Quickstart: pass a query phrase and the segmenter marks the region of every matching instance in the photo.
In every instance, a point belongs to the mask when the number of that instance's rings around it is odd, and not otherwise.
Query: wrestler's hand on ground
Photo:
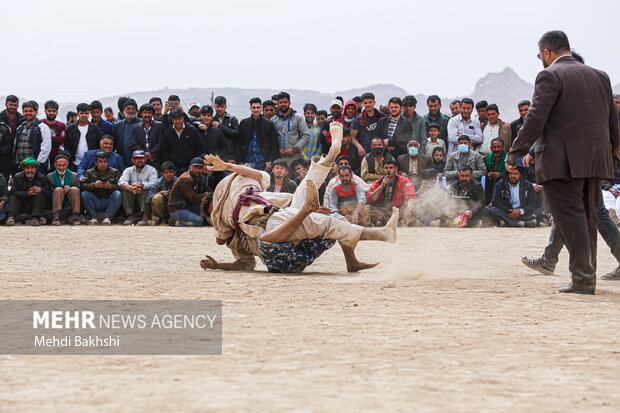
[[[222,171],[227,170],[227,164],[217,156],[209,155],[205,155],[204,158],[204,162],[209,165],[207,165],[207,169],[211,170],[212,171]]]
[[[206,259],[201,260],[200,265],[202,269],[217,269],[217,261],[211,257],[207,255],[205,255]]]

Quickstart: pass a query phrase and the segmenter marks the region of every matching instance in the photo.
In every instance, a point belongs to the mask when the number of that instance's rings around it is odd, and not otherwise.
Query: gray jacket
[[[458,171],[461,169],[460,162],[460,155],[468,155],[466,166],[470,167],[473,171],[473,178],[479,179],[487,173],[483,157],[481,154],[470,149],[467,154],[462,154],[458,151],[450,154],[447,159],[446,166],[444,170],[444,176],[449,180],[457,178]]]
[[[67,169],[66,173],[69,172],[72,174],[73,180],[72,187],[76,187],[79,188],[80,186],[80,181],[76,172],[72,172]],[[50,184],[51,188],[54,188],[54,180],[53,175],[54,171],[51,172],[47,174],[47,179]]]
[[[420,145],[419,152],[424,154],[425,150],[428,136],[427,131],[427,125],[426,121],[423,116],[419,115],[415,110],[414,112],[414,116],[410,119],[403,114],[403,118],[407,120],[411,124],[412,130],[412,134],[410,139],[417,141]]]
[[[279,135],[279,143],[281,149],[287,149],[293,147],[296,149],[297,153],[301,153],[303,149],[307,144],[310,138],[310,134],[304,116],[297,113],[297,112],[293,110],[289,115],[284,117],[279,112],[272,120]]]

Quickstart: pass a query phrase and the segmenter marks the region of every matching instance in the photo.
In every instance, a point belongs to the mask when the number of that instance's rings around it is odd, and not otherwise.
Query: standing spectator
[[[8,183],[4,175],[0,174],[0,222],[4,221],[7,214],[8,208],[9,191],[8,187]]]
[[[138,223],[138,225],[147,225],[148,219],[148,211],[146,203],[146,199],[150,188],[156,182],[158,175],[157,170],[151,166],[146,164],[146,153],[142,150],[135,150],[132,155],[133,166],[126,169],[122,174],[119,181],[119,188],[122,194],[122,203],[126,218],[124,225],[132,225]],[[139,220],[140,213],[142,213],[142,220]]]
[[[77,169],[78,178],[81,179],[85,176],[87,171],[95,166],[95,155],[101,151],[108,155],[108,166],[118,170],[121,174],[125,169],[125,165],[122,156],[113,151],[114,139],[109,135],[104,135],[99,142],[99,149],[93,149],[86,152],[85,153]]]
[[[327,112],[324,110],[318,110],[316,113],[316,121],[318,125],[322,125],[323,123],[327,118]]]
[[[141,105],[139,111],[141,119],[138,123],[134,124],[131,128],[130,149],[134,152],[138,150],[144,151],[146,156],[147,164],[157,169],[161,163],[159,159],[159,154],[161,135],[163,131],[161,122],[153,120],[155,109],[150,103]]]
[[[285,193],[289,193],[294,194],[297,188],[297,184],[292,180],[288,177],[289,173],[289,165],[284,161],[279,159],[273,162],[273,164],[270,185],[266,190],[268,192]]]
[[[80,192],[79,188],[80,182],[76,172],[69,171],[70,159],[67,155],[61,154],[55,157],[54,162],[55,170],[47,175],[47,179],[52,189],[52,225],[58,226],[61,225],[61,219],[68,217],[72,213],[72,221],[73,225],[80,225]],[[63,213],[67,210],[67,214]]]
[[[439,132],[439,137],[447,146],[448,140],[448,134],[447,127],[450,117],[442,113],[441,112],[441,100],[439,96],[435,95],[432,95],[427,98],[427,102],[428,112],[424,117],[427,125],[437,125]],[[430,152],[432,154],[432,148]]]
[[[232,143],[237,141],[239,136],[239,123],[236,117],[231,115],[226,111],[227,107],[227,99],[223,96],[217,96],[214,100],[214,105],[216,117],[213,123],[213,126],[220,129],[225,137]]]
[[[251,116],[242,120],[239,126],[239,145],[237,148],[237,161],[244,164],[249,167],[260,170],[271,171],[272,163],[278,156],[278,133],[273,123],[261,115],[261,101],[257,96],[249,101],[250,104]]]
[[[104,110],[104,114],[105,118],[108,123],[113,124],[116,122],[116,119],[114,115],[114,112],[111,107],[106,107]]]
[[[361,95],[362,101],[363,109],[360,115],[355,119],[351,125],[351,135],[353,143],[358,149],[360,156],[365,156],[371,149],[371,145],[372,139],[376,136],[375,132],[379,119],[385,116],[385,115],[374,108],[376,103],[374,94],[367,92]]]
[[[412,202],[416,197],[416,192],[413,184],[409,179],[404,176],[397,174],[397,165],[395,159],[383,159],[383,168],[386,173],[373,183],[366,196],[368,204],[375,207],[371,209],[371,215],[375,220],[374,224],[382,223],[389,214],[393,207],[400,209],[400,216],[403,223],[411,223],[413,215],[413,209]]]
[[[45,113],[46,117],[40,120],[50,128],[52,147],[49,158],[50,163],[54,160],[59,151],[60,146],[64,144],[66,131],[66,125],[62,122],[56,120],[59,106],[57,102],[50,100],[44,103]]]
[[[5,124],[9,127],[10,131],[11,142],[15,139],[17,127],[24,121],[23,115],[18,112],[19,104],[19,99],[14,95],[8,95],[5,100],[5,105],[6,109],[0,112],[0,122]]]
[[[448,180],[452,180],[456,179],[459,171],[468,166],[472,171],[473,178],[478,179],[486,175],[486,169],[484,163],[484,159],[480,153],[472,150],[470,137],[466,135],[462,135],[458,137],[458,143],[457,150],[448,156],[446,163],[446,167],[444,171],[444,175]]]
[[[460,114],[455,116],[448,121],[448,156],[457,150],[458,140],[461,135],[467,135],[474,146],[476,146],[482,143],[482,131],[478,119],[471,117],[474,104],[470,98],[465,98],[461,100],[460,110]]]
[[[66,122],[67,128],[71,125],[77,122],[78,118],[77,113],[73,111],[68,111],[66,115]]]
[[[454,100],[449,104],[449,108],[451,112],[451,117],[454,117],[459,115],[460,113],[460,107],[461,101],[457,99],[458,100]]]
[[[376,137],[383,139],[384,145],[394,157],[407,152],[407,144],[411,138],[412,134],[411,122],[403,116],[402,109],[402,101],[399,97],[394,97],[389,100],[389,115],[378,120],[376,131]]]
[[[8,215],[6,225],[11,226],[15,224],[15,217],[22,213],[29,215],[31,217],[29,224],[33,226],[43,225],[47,222],[42,213],[48,204],[50,196],[50,189],[49,184],[45,176],[36,170],[41,164],[35,159],[30,157],[21,161],[22,172],[16,173],[13,177],[13,184],[11,188],[9,200]],[[27,123],[29,117],[24,115]]]
[[[113,128],[111,123],[106,120],[102,118],[103,112],[103,107],[101,102],[97,100],[93,100],[89,105],[91,118],[91,123],[99,128],[101,135],[112,135]]]
[[[11,137],[11,130],[7,124],[1,121],[0,122],[0,174],[5,178],[3,179],[8,180],[12,171],[12,152],[13,140]]]
[[[189,121],[192,123],[199,121],[199,117],[201,105],[197,102],[191,102],[188,106],[188,111],[187,113],[189,117]]]
[[[163,113],[162,112],[163,108],[163,104],[161,98],[157,97],[153,97],[149,100],[149,104],[151,104],[153,108],[153,120],[159,121],[161,122],[163,117]]]
[[[122,203],[122,196],[119,190],[118,182],[121,175],[118,170],[108,166],[108,155],[104,152],[97,152],[95,155],[96,164],[94,168],[87,170],[85,178],[82,180],[80,185],[82,202],[87,212],[88,218],[87,224],[94,225],[98,223],[97,216],[99,212],[105,211],[105,216],[102,222],[103,225],[110,225]]]
[[[340,122],[345,128],[349,128],[357,113],[356,104],[353,100],[348,101],[346,107],[350,107],[349,109],[350,119],[343,113],[343,107],[342,102],[338,99],[333,99],[330,105],[330,117],[326,119],[321,123],[319,123],[321,131],[320,140],[322,148],[322,152],[326,154],[331,146],[331,135],[329,131],[329,124],[332,122]]]
[[[276,108],[273,101],[271,100],[266,100],[263,104],[263,116],[267,119],[271,121],[273,121],[275,116],[276,116]]]
[[[357,147],[352,143],[350,134],[351,130],[346,127],[343,130],[343,138],[341,147],[341,151],[338,157],[346,156],[350,162],[350,166],[355,174],[360,174],[361,162],[361,157],[359,156]]]
[[[148,225],[153,226],[158,225],[162,222],[168,222],[169,216],[168,205],[168,201],[172,187],[178,178],[175,175],[176,171],[174,166],[171,162],[167,161],[162,164],[162,176],[156,180],[154,184],[149,189],[146,202],[150,207],[151,215],[151,220],[148,221]]]
[[[424,154],[427,155],[431,155],[436,147],[442,148],[445,154],[447,148],[444,140],[439,139],[440,127],[436,124],[430,124],[427,130],[428,136],[426,147]]]
[[[87,151],[98,149],[102,137],[100,129],[94,125],[89,120],[89,105],[85,103],[81,103],[77,105],[78,121],[68,127],[65,140],[64,149],[69,153],[71,161],[70,168],[73,172],[79,167]]]
[[[384,174],[383,165],[385,160],[394,160],[394,159],[384,146],[384,141],[378,137],[372,140],[370,151],[362,160],[361,165],[361,177],[365,182],[370,183],[380,179]]]
[[[488,106],[488,102],[485,100],[481,100],[475,104],[475,108],[477,112],[476,116],[480,124],[480,128],[483,129],[486,125],[488,121],[487,117],[486,112]]]
[[[519,227],[536,227],[537,223],[542,217],[542,213],[537,194],[532,184],[524,179],[520,168],[514,168],[507,172],[507,179],[503,179],[496,183],[492,204],[489,210],[491,217],[498,221],[500,226]]]
[[[409,95],[404,97],[402,102],[403,106],[403,117],[411,124],[411,135],[407,142],[412,139],[417,141],[420,147],[420,151],[424,154],[427,140],[427,125],[425,118],[416,112],[417,100],[413,95]]]
[[[279,110],[279,93],[271,96],[271,100],[274,106],[275,111],[274,116]]]
[[[189,170],[183,173],[174,184],[171,191],[168,203],[168,208],[171,218],[176,222],[176,226],[203,226],[204,220],[200,214],[200,207],[203,200],[206,197],[212,198],[213,194],[203,178],[204,160],[197,157],[191,160]]]
[[[473,178],[472,170],[469,166],[465,166],[458,171],[457,180],[451,184],[450,191],[454,199],[462,201],[457,203],[458,204],[449,210],[448,217],[455,224],[461,227],[471,227],[483,222],[487,215],[485,194],[481,184]]]
[[[131,99],[128,97],[122,96],[118,98],[117,102],[117,106],[119,110],[118,115],[118,120],[120,121],[124,119],[125,119],[124,108],[124,103]],[[136,104],[136,108],[137,110],[137,106]]]
[[[518,103],[518,109],[520,117],[512,122],[511,123],[511,141],[515,140],[519,131],[523,125],[525,117],[529,111],[530,104],[532,103],[528,100],[523,100]]]
[[[290,164],[294,160],[303,158],[302,153],[309,140],[310,136],[305,118],[290,107],[290,95],[286,92],[281,92],[278,96],[279,108],[277,116],[272,120],[280,136],[280,146],[279,153],[281,158]]]
[[[487,124],[483,129],[483,141],[478,150],[484,157],[491,152],[491,142],[496,138],[502,139],[505,148],[509,148],[512,141],[510,126],[506,126],[499,118],[499,110],[496,104],[491,104],[486,107]]]
[[[362,226],[370,226],[370,214],[369,209],[366,204],[366,193],[363,186],[352,181],[353,172],[349,166],[342,166],[339,170],[339,183],[332,187],[330,191],[329,202],[329,208],[332,213],[340,213],[345,219],[353,224],[358,224]]]
[[[309,103],[303,106],[304,116],[308,130],[309,136],[308,142],[301,152],[304,159],[310,159],[316,155],[320,156],[322,152],[320,142],[320,129],[316,121],[317,107],[313,104]]]
[[[407,146],[407,153],[402,154],[397,157],[397,163],[400,174],[404,175],[413,183],[415,188],[417,189],[424,178],[424,171],[430,167],[431,161],[430,157],[427,156],[420,153],[419,143],[415,140],[410,140]]]
[[[491,203],[493,196],[496,183],[505,178],[506,174],[505,160],[507,152],[504,148],[504,144],[502,140],[496,137],[491,143],[491,152],[484,158],[484,162],[487,172],[485,180],[485,192],[487,203]]]
[[[46,172],[49,168],[49,156],[52,147],[51,138],[51,132],[48,126],[40,121],[36,118],[39,106],[36,101],[27,101],[22,104],[23,121],[17,128],[13,145],[13,153],[14,171],[17,172],[23,160],[30,158],[36,158],[40,172]]]
[[[126,99],[123,104],[123,110],[124,118],[115,123],[113,127],[113,134],[115,141],[114,145],[116,152],[120,154],[123,158],[125,165],[130,165],[132,152],[131,149],[131,132],[133,125],[137,124],[139,120],[137,117],[137,111],[138,107],[136,101],[132,99]]]
[[[202,146],[200,137],[196,129],[190,124],[185,121],[185,115],[183,111],[178,108],[170,112],[170,117],[173,125],[165,129],[161,138],[160,147],[160,157],[162,161],[171,161],[177,168],[177,175],[179,175],[187,170],[190,162],[192,158],[200,154]]]
[[[218,156],[222,159],[236,159],[231,149],[234,142],[226,138],[221,128],[213,127],[214,113],[214,109],[209,105],[205,105],[200,110],[200,120],[197,124],[197,128],[201,142],[201,153],[214,155]]]

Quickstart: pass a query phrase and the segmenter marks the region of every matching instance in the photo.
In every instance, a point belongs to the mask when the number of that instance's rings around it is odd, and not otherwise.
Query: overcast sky
[[[542,66],[536,58],[538,38],[547,30],[560,29],[568,34],[572,47],[584,55],[587,64],[606,71],[614,85],[620,82],[620,61],[618,39],[620,4],[617,0],[489,1],[348,1],[328,0],[252,1],[248,0],[202,1],[60,1],[2,1],[2,63],[0,67],[0,95],[11,93],[40,100],[54,98],[60,101],[87,101],[104,96],[170,87],[245,87],[282,89],[299,88],[330,92],[379,83],[392,83],[412,93],[436,93],[443,96],[465,95],[472,91],[477,80],[488,72],[497,72],[509,65],[521,77],[532,84]]]

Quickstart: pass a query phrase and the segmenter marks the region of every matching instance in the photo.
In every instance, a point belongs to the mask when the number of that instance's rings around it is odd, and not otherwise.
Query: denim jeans
[[[182,226],[202,226],[204,219],[199,215],[200,211],[200,204],[196,203],[189,208],[180,209],[170,213],[170,216]]]
[[[598,231],[610,249],[612,254],[620,265],[620,231],[609,215],[602,199],[596,210],[598,221]],[[542,260],[545,267],[551,270],[555,269],[558,259],[559,254],[564,246],[562,238],[556,226],[553,222],[551,229],[548,244],[543,253]]]
[[[8,211],[8,203],[7,201],[2,209],[0,209],[0,222],[5,219],[6,216]]]
[[[81,192],[81,196],[82,202],[87,212],[89,219],[97,218],[97,213],[100,212],[105,211],[105,216],[111,220],[115,215],[122,203],[122,196],[120,190],[114,190],[108,199],[98,197],[90,191],[85,191]]]

